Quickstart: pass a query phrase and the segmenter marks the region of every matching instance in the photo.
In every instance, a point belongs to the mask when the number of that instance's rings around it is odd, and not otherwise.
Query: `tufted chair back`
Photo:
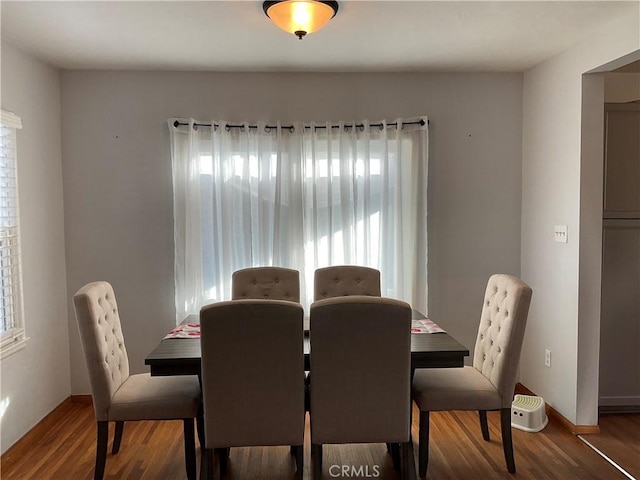
[[[100,281],[87,284],[74,295],[74,304],[79,331],[91,385],[94,409],[97,421],[108,420],[108,412],[112,397],[119,387],[129,376],[129,364],[122,331],[115,295],[112,287],[108,282]]]
[[[345,265],[343,266],[334,266],[317,269],[315,272],[314,283],[314,301],[335,297],[353,295],[381,296],[380,277],[380,273],[377,269],[361,266]]]
[[[502,408],[510,408],[516,379],[517,371],[532,292],[531,288],[520,279],[506,274],[495,274],[490,277],[486,289],[479,328],[475,346],[473,366],[489,379],[499,393],[502,399]]]
[[[235,271],[232,276],[232,300],[253,299],[265,299],[289,301],[299,303],[300,299],[300,294],[299,271],[281,267],[253,267]]]

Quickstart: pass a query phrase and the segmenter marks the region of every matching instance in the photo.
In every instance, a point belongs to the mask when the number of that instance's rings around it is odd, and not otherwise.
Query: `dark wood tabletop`
[[[199,338],[172,338],[162,340],[159,344],[145,359],[145,364],[150,366],[151,375],[157,376],[176,375],[200,375],[201,350]],[[464,363],[464,357],[469,355],[469,350],[447,333],[423,333],[419,334],[411,333],[411,360],[412,368],[462,367]],[[304,337],[305,370],[309,370],[310,345],[309,336]],[[413,319],[421,319],[425,316],[414,310]],[[197,318],[189,318],[184,322],[197,322]]]

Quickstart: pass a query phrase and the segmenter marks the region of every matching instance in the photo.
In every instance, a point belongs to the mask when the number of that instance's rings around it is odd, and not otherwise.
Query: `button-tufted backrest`
[[[300,299],[300,294],[299,271],[281,267],[253,267],[235,271],[232,276],[232,300],[251,299],[260,299],[289,301],[299,303]]]
[[[377,269],[361,266],[346,265],[342,266],[334,266],[317,269],[315,272],[314,283],[314,301],[335,297],[351,295],[356,295],[381,296],[380,277],[380,273]]]
[[[129,365],[116,300],[112,286],[108,282],[101,281],[88,284],[78,290],[74,297],[74,303],[77,321],[91,385],[94,409],[97,421],[107,420],[112,396],[123,382],[129,377]]]
[[[517,371],[532,292],[531,288],[527,284],[515,277],[503,274],[495,274],[490,277],[486,289],[479,328],[475,346],[473,366],[489,379],[501,395],[504,408],[509,408],[512,403]]]

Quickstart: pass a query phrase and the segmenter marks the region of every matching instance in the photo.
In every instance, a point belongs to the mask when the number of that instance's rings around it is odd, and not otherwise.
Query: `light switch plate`
[[[564,243],[568,243],[568,237],[567,226],[565,225],[555,225],[554,228],[554,240],[555,242]]]

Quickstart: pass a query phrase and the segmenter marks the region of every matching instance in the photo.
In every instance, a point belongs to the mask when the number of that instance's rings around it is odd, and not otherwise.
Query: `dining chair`
[[[415,371],[412,387],[412,397],[420,410],[419,427],[419,476],[426,476],[428,461],[429,435],[429,411],[478,410],[482,434],[485,441],[490,440],[486,411],[499,410],[500,415],[503,449],[508,471],[515,474],[515,464],[511,431],[511,410],[518,366],[532,292],[531,288],[521,280],[511,275],[495,274],[490,277],[486,288],[473,358],[473,367],[421,369]]]
[[[251,267],[235,271],[232,275],[232,300],[251,299],[266,299],[288,301],[300,303],[300,288],[299,273],[297,270],[281,267],[267,266],[265,267]],[[304,378],[305,384],[305,408],[308,412],[308,382],[306,374]],[[294,445],[291,448],[291,454],[294,456],[296,451]]]
[[[192,376],[151,377],[148,373],[131,375],[114,289],[108,282],[100,281],[87,284],[78,290],[74,297],[75,312],[89,376],[97,428],[97,441],[94,480],[102,480],[106,464],[109,422],[115,422],[115,430],[111,454],[117,454],[120,447],[125,421],[156,420],[182,420],[187,478],[191,480],[196,478],[196,456],[194,434],[194,419],[197,415],[201,402],[201,394],[198,377]]]
[[[288,301],[247,299],[221,302],[205,306],[200,310],[203,400],[205,429],[205,472],[209,480],[213,478],[213,453],[218,453],[221,476],[227,470],[229,447],[286,445],[294,446],[298,478],[302,478],[305,416],[304,395],[303,309],[300,304]]]
[[[310,312],[311,373],[313,377],[310,388],[311,396],[310,421],[314,478],[320,478],[322,471],[322,444],[378,443],[400,444],[400,469],[402,478],[407,478],[410,466],[409,455],[410,434],[411,308],[407,303],[398,300],[380,297],[355,295],[330,298],[313,302]]]
[[[340,266],[333,266],[316,269],[314,277],[314,301],[340,296],[355,295],[368,295],[381,297],[380,274],[379,270],[370,267],[350,265],[342,265]]]
[[[247,268],[235,271],[232,275],[232,300],[247,299],[267,299],[288,301],[299,303],[300,299],[300,292],[299,273],[297,270],[281,267],[265,266],[267,267],[255,267]]]

